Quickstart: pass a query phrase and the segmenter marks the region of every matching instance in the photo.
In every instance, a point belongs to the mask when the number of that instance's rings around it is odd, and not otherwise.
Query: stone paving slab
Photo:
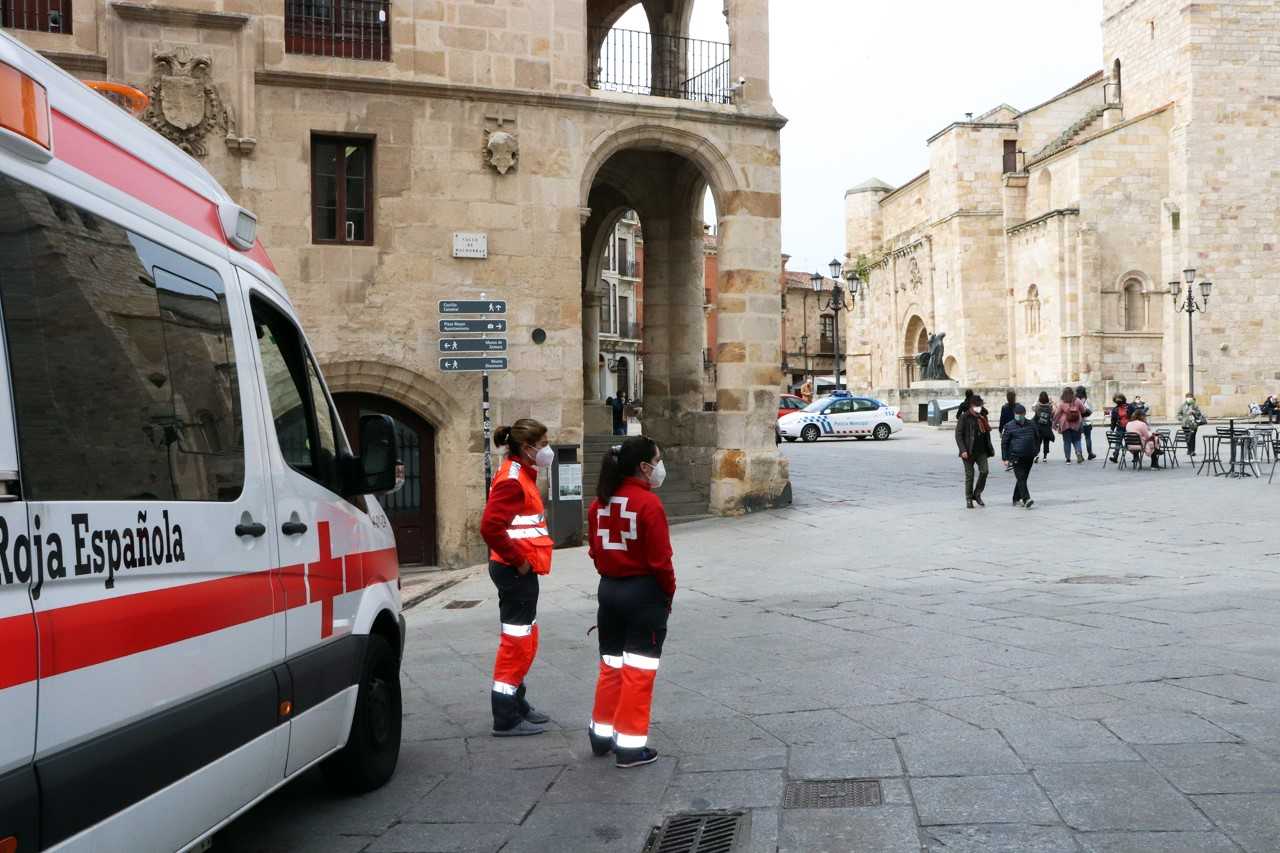
[[[1152,768],[1137,762],[1111,764],[1056,765],[1037,769],[1034,775],[1066,823],[1077,830],[1090,831],[1123,829],[1158,831],[1205,830],[1212,827],[1193,805]]]
[[[876,739],[848,743],[833,747],[829,745],[817,746],[794,746],[789,751],[789,759],[786,765],[789,779],[872,778],[885,778],[901,776],[903,771],[897,747],[892,739]]]
[[[1280,849],[1280,794],[1228,794],[1193,797],[1194,801],[1224,832],[1249,853],[1274,853]]]
[[[978,730],[935,735],[907,735],[898,739],[908,773],[913,776],[938,776],[947,775],[976,776],[1022,773],[1027,769],[999,732]]]
[[[925,828],[924,853],[1080,853],[1081,849],[1071,831],[1064,826],[1032,826],[1016,824],[997,824],[993,825],[945,826]]]
[[[1185,793],[1194,794],[1270,792],[1280,794],[1280,761],[1244,744],[1220,743],[1151,745],[1137,747],[1141,754],[1173,784]]]
[[[1100,721],[1110,732],[1129,744],[1167,744],[1190,743],[1233,742],[1238,740],[1237,736],[1194,714],[1162,712],[1141,715],[1106,718]]]
[[[913,810],[906,805],[875,808],[825,809],[784,809],[779,840],[779,853],[895,853],[909,853],[920,849],[919,835]]]
[[[1227,836],[1219,832],[1163,832],[1157,833],[1126,832],[1122,833],[1083,833],[1077,838],[1085,853],[1239,853],[1239,847]]]
[[[910,784],[922,826],[999,823],[1055,823],[1059,819],[1052,805],[1031,776],[1025,775],[969,775],[960,777],[912,778]]]

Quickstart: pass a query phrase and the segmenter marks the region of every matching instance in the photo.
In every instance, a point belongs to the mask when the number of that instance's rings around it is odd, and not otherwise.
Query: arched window
[[[1040,303],[1037,286],[1033,283],[1028,289],[1024,303],[1024,329],[1027,335],[1034,335],[1040,333]]]
[[[1123,326],[1126,331],[1141,331],[1147,328],[1146,308],[1146,295],[1143,290],[1142,282],[1137,279],[1128,279],[1123,287],[1122,298]]]
[[[1053,204],[1052,191],[1052,175],[1050,170],[1046,168],[1041,171],[1037,180],[1036,195],[1037,202],[1036,213],[1046,212],[1052,209]]]
[[[1112,80],[1113,88],[1114,102],[1119,103],[1122,95],[1121,82],[1121,60],[1117,57],[1113,64]]]

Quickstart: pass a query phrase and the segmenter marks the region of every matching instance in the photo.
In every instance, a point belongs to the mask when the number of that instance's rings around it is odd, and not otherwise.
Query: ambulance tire
[[[877,441],[883,441],[888,439],[891,434],[891,427],[887,424],[881,423],[876,426],[873,432],[873,438]]]
[[[399,677],[399,661],[390,642],[380,634],[370,634],[355,709],[347,744],[322,764],[323,772],[330,785],[345,792],[362,793],[377,789],[390,780],[396,768],[401,742],[402,710]]]
[[[816,442],[820,435],[820,430],[818,426],[814,424],[808,424],[801,430],[801,438],[804,442],[809,443]]]

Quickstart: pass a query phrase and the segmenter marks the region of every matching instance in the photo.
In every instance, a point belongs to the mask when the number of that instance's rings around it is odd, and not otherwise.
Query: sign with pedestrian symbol
[[[447,372],[467,372],[498,371],[508,369],[508,359],[504,357],[460,357],[456,358],[439,358],[439,365],[441,370]]]
[[[440,300],[439,305],[439,314],[505,314],[507,310],[507,303],[503,300]]]
[[[439,350],[443,353],[470,352],[505,352],[507,348],[507,340],[503,338],[489,338],[443,338],[439,340]]]
[[[439,332],[452,334],[461,333],[505,333],[507,329],[507,321],[502,319],[487,320],[483,319],[440,319],[439,324]]]

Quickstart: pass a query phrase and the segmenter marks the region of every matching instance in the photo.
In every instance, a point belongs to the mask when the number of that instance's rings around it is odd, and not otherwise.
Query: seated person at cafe
[[[1137,434],[1141,441],[1141,452],[1150,459],[1152,468],[1160,468],[1159,459],[1161,455],[1159,437],[1150,427],[1147,422],[1145,413],[1138,411],[1132,415],[1125,428],[1127,435]],[[1132,452],[1133,448],[1126,442],[1126,451]]]

